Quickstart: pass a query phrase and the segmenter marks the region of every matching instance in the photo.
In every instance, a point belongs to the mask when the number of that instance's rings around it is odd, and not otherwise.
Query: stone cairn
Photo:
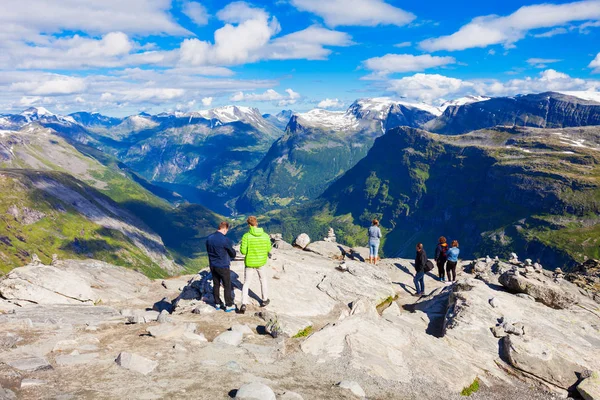
[[[337,239],[333,228],[330,227],[328,233],[327,238],[326,236],[323,240],[326,242],[330,242],[335,243]]]

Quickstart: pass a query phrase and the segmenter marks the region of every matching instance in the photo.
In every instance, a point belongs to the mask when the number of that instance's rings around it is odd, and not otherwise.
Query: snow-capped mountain
[[[283,110],[276,115],[268,114],[263,114],[263,118],[268,121],[282,130],[285,130],[291,118],[294,113],[292,110]]]
[[[566,95],[575,97],[583,100],[592,101],[599,103],[600,103],[600,92],[594,91],[561,91],[557,93],[560,93]]]
[[[468,104],[484,101],[490,100],[492,98],[485,96],[467,96],[444,102],[437,108],[440,112],[438,116],[442,114],[448,107],[453,106],[462,106]]]
[[[107,128],[115,126],[121,123],[124,119],[118,118],[109,117],[96,112],[77,112],[68,115],[71,117],[79,124],[85,127],[93,128],[96,127],[102,127]]]

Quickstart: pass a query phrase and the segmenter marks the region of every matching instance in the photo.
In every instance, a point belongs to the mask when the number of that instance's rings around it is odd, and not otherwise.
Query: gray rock
[[[166,310],[162,310],[158,316],[157,321],[162,324],[166,323],[171,322],[171,318],[168,316],[170,315],[168,311]]]
[[[16,394],[11,390],[0,387],[0,399],[3,400],[16,400],[17,398]]]
[[[37,357],[29,357],[18,359],[13,361],[9,361],[7,364],[16,369],[20,371],[33,372],[35,371],[52,369],[52,367],[45,358]]]
[[[585,378],[577,387],[578,391],[584,400],[600,400],[600,374],[597,372],[592,372],[590,376]]]
[[[501,338],[507,336],[508,334],[504,329],[502,326],[495,326],[490,329],[495,338]]]
[[[34,379],[24,379],[21,381],[20,388],[23,389],[31,387],[38,386],[46,384],[46,382],[42,380]],[[0,395],[0,399],[2,398]]]
[[[241,344],[243,340],[243,333],[236,331],[226,331],[216,337],[213,341],[213,343],[219,343],[233,346],[237,346]]]
[[[22,338],[15,334],[10,332],[3,332],[5,333],[0,333],[0,349],[7,349],[16,347],[16,344],[20,341],[22,341]]]
[[[503,343],[504,354],[506,358],[512,366],[520,370],[528,373],[544,381],[549,382],[561,388],[566,390],[578,381],[577,374],[584,370],[584,368],[564,358],[558,354],[549,346],[543,342],[533,338],[528,338],[521,336],[508,335],[502,339]]]
[[[517,293],[516,296],[523,299],[535,302],[536,300],[535,298],[527,294],[523,293]]]
[[[238,400],[276,400],[276,396],[272,389],[265,385],[257,382],[243,384],[237,392],[235,399]]]
[[[56,363],[61,366],[84,365],[89,363],[98,358],[98,353],[89,353],[87,354],[80,354],[60,355],[55,358]]]
[[[362,388],[357,382],[344,380],[339,383],[338,384],[339,387],[343,389],[348,390],[356,396],[361,398],[365,398],[366,394]]]
[[[498,308],[499,306],[499,302],[496,297],[489,299],[489,304],[494,308]]]
[[[310,238],[307,234],[303,233],[302,232],[295,240],[293,244],[294,246],[299,248],[304,249],[311,243],[311,239]]]
[[[177,338],[182,336],[186,333],[195,333],[196,329],[197,329],[196,324],[191,323],[181,324],[164,323],[164,324],[157,325],[147,328],[147,332],[152,336],[156,338],[166,339],[169,338]]]
[[[253,332],[251,328],[246,325],[236,324],[231,327],[231,331],[236,331],[241,333],[244,335],[253,335],[254,332]]]
[[[209,342],[203,334],[197,334],[190,332],[185,332],[182,336],[182,338],[187,340],[195,344],[199,344]]]
[[[117,364],[126,369],[137,372],[144,375],[148,375],[150,373],[158,366],[158,362],[149,359],[132,353],[122,352],[115,361]]]
[[[534,280],[527,277],[516,275],[512,270],[501,275],[499,279],[500,283],[511,291],[529,294],[538,301],[550,307],[558,309],[565,309],[576,303],[575,297],[571,294],[566,292],[559,286],[550,282],[538,280],[543,276],[538,274]]]
[[[183,346],[179,344],[175,344],[173,347],[174,350],[180,352],[187,352],[187,349]]]
[[[215,312],[216,312],[215,307],[212,306],[208,304],[202,303],[193,309],[192,313],[200,315],[204,315],[211,314]]]

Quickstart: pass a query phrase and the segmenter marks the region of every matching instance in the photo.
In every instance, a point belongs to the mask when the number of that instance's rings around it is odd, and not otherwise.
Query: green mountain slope
[[[138,269],[151,276],[162,276],[168,273],[179,273],[182,265],[194,269],[205,264],[203,239],[210,233],[220,217],[199,205],[181,205],[177,207],[151,193],[168,194],[134,174],[112,158],[92,148],[76,143],[77,149],[51,130],[30,124],[18,132],[2,131],[0,137],[0,175],[2,179],[2,196],[0,202],[0,236],[6,239],[0,243],[0,256],[5,271],[28,262],[34,252],[46,263],[54,253],[60,257],[95,258]]]
[[[589,127],[555,130],[530,129],[508,130],[486,130],[458,136],[444,136],[408,128],[393,129],[377,140],[369,154],[347,173],[328,188],[318,200],[302,207],[273,214],[271,218],[272,229],[285,228],[288,239],[303,228],[317,238],[324,236],[328,225],[337,229],[338,237],[351,244],[366,244],[365,228],[372,217],[379,217],[387,231],[383,250],[388,255],[412,257],[415,244],[420,241],[426,244],[428,251],[433,251],[437,237],[441,235],[460,240],[464,257],[492,255],[507,256],[512,250],[550,266],[568,265],[588,257],[598,258],[600,254],[598,245],[600,198],[600,128]]]

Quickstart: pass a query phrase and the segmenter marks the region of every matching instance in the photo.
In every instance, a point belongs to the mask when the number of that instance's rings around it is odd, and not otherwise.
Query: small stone
[[[507,332],[501,327],[503,326],[495,326],[490,329],[495,338],[501,338],[507,335]]]
[[[304,249],[310,244],[311,240],[309,236],[305,233],[301,233],[295,240],[293,244],[296,248],[297,247],[301,249]]]
[[[233,346],[237,346],[241,344],[243,340],[243,333],[236,331],[226,331],[216,337],[213,341],[213,343],[219,343]]]
[[[192,313],[200,315],[204,315],[213,313],[216,311],[214,307],[204,303],[199,305],[193,309]]]
[[[525,261],[525,265],[528,266],[532,266],[533,264],[532,260],[530,259],[526,259]]]
[[[117,364],[126,369],[140,373],[144,375],[148,375],[150,373],[158,366],[158,362],[151,360],[133,353],[122,352],[115,361]]]
[[[489,299],[489,304],[494,308],[498,308],[499,306],[499,302],[496,297]]]
[[[231,331],[235,331],[240,332],[244,335],[251,335],[254,333],[251,328],[246,325],[236,324],[231,327]]]
[[[261,383],[254,382],[242,385],[238,391],[237,391],[235,399],[238,400],[276,400],[276,396],[271,388]]]
[[[78,343],[76,340],[64,340],[57,342],[52,351],[54,352],[58,352],[65,351],[73,349],[77,347]]]
[[[168,311],[166,310],[162,310],[158,316],[157,321],[162,324],[165,323],[171,322],[171,318],[168,316],[170,315]]]
[[[163,324],[157,325],[147,328],[147,332],[153,337],[165,339],[166,338],[174,338],[183,336],[183,334],[187,332],[192,333],[196,332],[196,324],[175,324],[165,323]]]
[[[180,352],[187,352],[187,349],[183,346],[179,344],[175,344],[173,347],[174,350]]]
[[[38,357],[28,357],[13,361],[9,361],[7,364],[16,369],[20,371],[34,372],[35,371],[53,369],[46,359]]]
[[[366,395],[364,391],[360,385],[356,382],[352,381],[341,381],[338,385],[340,388],[348,390],[358,397],[364,398]]]
[[[42,380],[34,379],[24,379],[21,381],[20,388],[23,389],[30,387],[38,386],[46,384],[46,382]],[[1,395],[0,398],[2,398]]]

